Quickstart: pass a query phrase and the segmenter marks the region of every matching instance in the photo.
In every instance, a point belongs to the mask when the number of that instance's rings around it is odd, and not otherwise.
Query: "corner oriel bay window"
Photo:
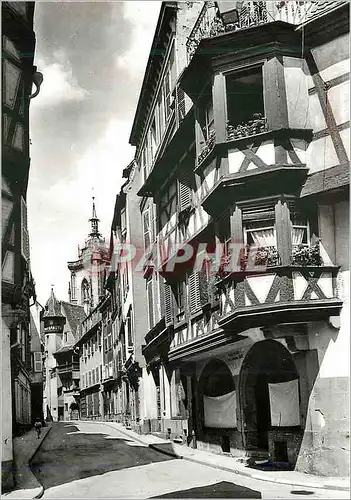
[[[176,182],[172,182],[162,195],[160,199],[159,206],[160,227],[163,228],[177,211],[177,186]]]

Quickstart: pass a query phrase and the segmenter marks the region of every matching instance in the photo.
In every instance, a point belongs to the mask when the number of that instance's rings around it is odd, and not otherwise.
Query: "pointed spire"
[[[59,301],[56,298],[54,292],[54,287],[55,286],[51,285],[51,293],[49,298],[46,304],[45,311],[43,317],[62,317],[61,309]]]
[[[91,222],[91,232],[89,235],[89,236],[94,237],[101,237],[101,235],[99,232],[98,224],[100,220],[97,217],[95,203],[95,199],[94,195],[92,198],[93,202],[92,207],[92,218],[88,220]]]

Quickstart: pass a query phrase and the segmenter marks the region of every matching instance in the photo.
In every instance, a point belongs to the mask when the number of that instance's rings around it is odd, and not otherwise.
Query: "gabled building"
[[[153,239],[158,248],[156,266],[145,266],[149,302],[149,327],[142,352],[155,384],[148,408],[154,407],[155,427],[165,435],[180,437],[199,448],[284,462],[299,470],[325,475],[347,475],[349,470],[347,448],[349,417],[347,401],[349,390],[348,240],[349,100],[349,2],[245,2],[217,2],[163,3],[141,91],[130,140],[136,148],[136,163],[144,174],[140,195],[147,247]],[[160,293],[160,312],[156,315],[155,282],[166,282]],[[150,220],[155,219],[156,232],[150,237]]]

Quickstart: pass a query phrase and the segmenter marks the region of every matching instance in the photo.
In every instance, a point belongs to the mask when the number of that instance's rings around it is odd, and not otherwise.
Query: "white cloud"
[[[43,59],[36,62],[39,71],[43,73],[44,79],[41,87],[39,96],[33,100],[33,110],[42,108],[48,106],[54,106],[65,102],[76,101],[80,101],[86,98],[89,94],[88,90],[81,87],[73,75],[72,67],[63,50],[61,50],[54,52],[51,63],[49,63]]]
[[[131,38],[131,44],[127,51],[117,56],[116,64],[118,68],[125,70],[129,73],[131,77],[138,77],[144,70],[146,65],[152,42],[160,8],[162,2],[156,1],[127,1],[123,2],[123,18],[132,25]]]
[[[69,273],[67,269],[67,261],[74,260],[77,256],[77,244],[82,245],[88,234],[89,228],[88,220],[91,215],[92,203],[91,196],[95,196],[98,217],[101,219],[100,230],[108,241],[116,196],[120,189],[122,172],[132,159],[134,154],[134,148],[127,143],[130,130],[130,123],[116,118],[109,121],[103,134],[69,170],[74,173],[67,178],[66,176],[45,191],[41,191],[38,197],[39,187],[29,189],[29,229],[31,241],[31,264],[36,283],[37,293],[40,301],[45,301],[50,291],[47,283],[55,283],[55,293],[63,300],[67,300],[67,283],[69,279]],[[46,211],[50,206],[50,213]]]

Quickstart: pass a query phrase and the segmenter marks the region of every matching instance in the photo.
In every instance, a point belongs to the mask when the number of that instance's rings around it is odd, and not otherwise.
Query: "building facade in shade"
[[[79,415],[80,400],[79,387],[80,374],[79,369],[79,355],[74,346],[79,337],[80,326],[86,315],[83,307],[66,302],[56,300],[53,288],[41,317],[41,323],[42,341],[44,345],[44,383],[43,402],[44,418],[48,421],[54,421],[76,419]]]
[[[2,214],[2,368],[3,372],[2,397],[2,462],[2,489],[5,491],[13,486],[12,467],[12,436],[21,432],[31,424],[31,359],[29,335],[30,323],[29,301],[34,299],[34,286],[30,271],[26,197],[30,162],[29,151],[29,109],[30,99],[39,93],[31,95],[33,82],[40,84],[40,76],[33,64],[35,45],[35,35],[33,29],[34,2],[1,2],[2,22]]]
[[[35,421],[39,417],[44,421],[43,402],[43,368],[44,346],[41,340],[40,325],[40,320],[43,308],[37,301],[31,306],[30,327],[30,340],[31,362],[31,409],[32,421]]]
[[[137,107],[130,143],[136,147],[136,162],[144,176],[140,194],[145,245],[157,242],[156,264],[145,267],[149,322],[143,350],[147,366],[142,380],[152,428],[214,452],[227,452],[291,463],[297,470],[324,475],[348,475],[349,383],[348,241],[349,99],[349,2],[246,2],[163,3]],[[156,232],[152,236],[150,220],[156,217]],[[161,293],[157,285],[165,280]]]
[[[115,418],[139,432],[143,432],[145,428],[145,399],[142,373],[145,366],[145,362],[142,352],[142,348],[147,320],[147,314],[145,298],[145,284],[143,276],[143,270],[136,269],[136,261],[142,257],[142,228],[140,215],[140,199],[137,193],[141,184],[141,171],[133,160],[123,172],[123,176],[126,180],[116,198],[114,215],[111,227],[111,259],[110,274],[106,283],[106,289],[110,295],[108,316],[110,320],[110,324],[107,328],[108,335],[106,341],[106,369],[112,370],[112,377],[104,382],[107,406],[108,410],[114,408],[114,413],[109,411],[108,418]],[[133,245],[137,252],[132,261],[121,262],[119,258],[119,247],[127,243]]]
[[[92,217],[89,221],[91,225],[91,230],[85,243],[82,249],[78,246],[78,259],[75,261],[68,262],[68,268],[71,274],[68,293],[70,303],[83,306],[86,314],[89,314],[97,305],[104,294],[104,286],[106,263],[107,265],[108,249],[105,240],[99,232],[99,220],[96,213],[94,198],[93,199]]]

